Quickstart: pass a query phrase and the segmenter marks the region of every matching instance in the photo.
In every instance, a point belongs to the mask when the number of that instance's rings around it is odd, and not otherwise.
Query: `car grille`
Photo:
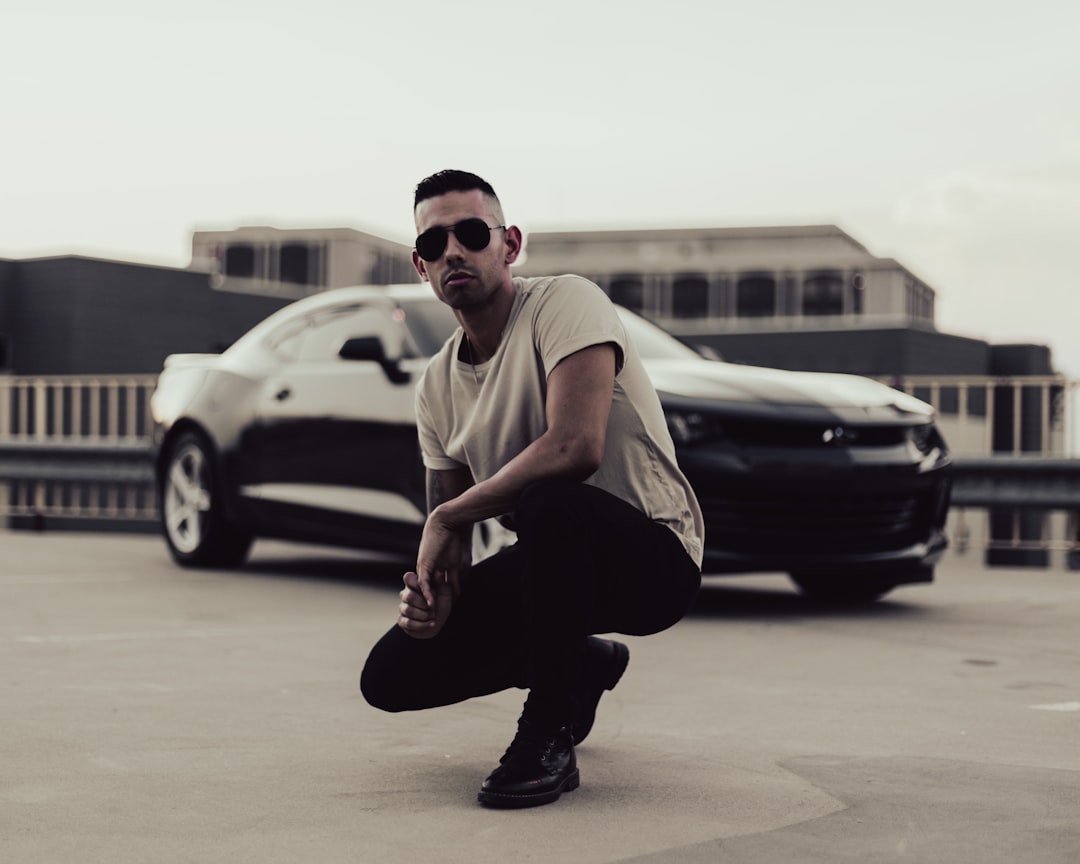
[[[806,494],[756,494],[752,492],[700,500],[706,523],[706,540],[709,547],[742,554],[787,554],[868,553],[900,549],[925,539],[933,517],[935,490],[884,493],[877,491],[816,490]]]
[[[812,448],[824,446],[833,440],[838,424],[760,422],[724,419],[723,426],[727,437],[738,446],[764,448]],[[908,435],[908,426],[889,425],[885,426],[863,426],[845,427],[842,436],[845,444],[863,447],[893,447],[904,443]]]

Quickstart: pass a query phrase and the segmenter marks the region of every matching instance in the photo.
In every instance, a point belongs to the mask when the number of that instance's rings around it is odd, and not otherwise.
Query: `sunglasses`
[[[488,226],[481,218],[473,217],[462,220],[451,226],[436,226],[425,231],[416,238],[415,249],[421,258],[429,262],[437,261],[444,253],[449,241],[449,233],[453,233],[460,244],[470,251],[479,251],[485,249],[490,243],[491,231],[502,229],[506,226]]]

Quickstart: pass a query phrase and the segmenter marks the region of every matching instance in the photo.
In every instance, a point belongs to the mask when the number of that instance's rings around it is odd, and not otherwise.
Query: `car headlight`
[[[697,411],[668,409],[665,413],[668,428],[673,440],[676,444],[685,446],[698,444],[708,441],[714,441],[727,437],[723,425],[718,419]]]
[[[909,439],[922,455],[929,455],[935,451],[945,451],[946,447],[944,440],[934,424],[927,424],[909,428]]]

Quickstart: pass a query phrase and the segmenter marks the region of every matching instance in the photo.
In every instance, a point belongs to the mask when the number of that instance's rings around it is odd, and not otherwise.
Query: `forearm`
[[[431,512],[432,516],[453,529],[513,511],[520,495],[531,483],[548,478],[561,478],[583,481],[598,469],[603,458],[607,425],[613,397],[615,366],[615,351],[609,344],[603,344],[578,351],[561,361],[549,375],[545,410],[547,426],[544,432],[493,475],[437,505]]]
[[[482,520],[512,512],[522,491],[533,482],[547,478],[585,479],[595,472],[602,456],[602,442],[597,446],[596,442],[581,438],[576,440],[559,437],[549,432],[534,441],[493,476],[484,481],[471,486],[456,497],[445,499],[432,510],[438,510],[437,517],[452,527],[468,526]]]

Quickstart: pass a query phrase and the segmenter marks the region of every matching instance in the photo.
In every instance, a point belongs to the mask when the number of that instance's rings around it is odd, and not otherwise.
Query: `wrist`
[[[443,502],[434,508],[429,515],[429,519],[434,521],[452,530],[456,530],[459,526],[460,520],[457,519],[451,502]]]

